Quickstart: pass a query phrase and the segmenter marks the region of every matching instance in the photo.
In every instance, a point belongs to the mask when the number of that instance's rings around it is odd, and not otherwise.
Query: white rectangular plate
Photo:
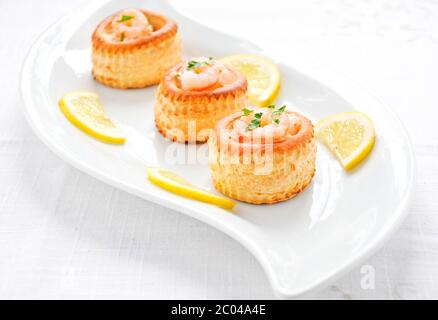
[[[126,91],[107,88],[95,82],[91,75],[90,48],[92,32],[98,21],[119,9],[129,7],[143,7],[166,15],[178,23],[182,36],[185,56],[222,56],[239,53],[267,54],[256,46],[246,41],[209,29],[182,16],[164,1],[145,1],[93,1],[90,6],[79,10],[55,24],[38,39],[28,55],[22,74],[22,88],[25,115],[37,135],[59,156],[81,170],[115,187],[176,210],[216,227],[240,242],[254,254],[265,270],[275,292],[279,297],[290,298],[299,296],[333,280],[352,268],[374,252],[389,236],[403,219],[410,196],[414,177],[414,163],[412,149],[404,129],[395,115],[378,100],[353,85],[322,70],[315,70],[308,66],[292,66],[294,62],[269,56],[278,64],[282,74],[282,91],[277,101],[288,105],[315,121],[332,114],[355,109],[367,113],[376,125],[377,143],[369,159],[352,173],[346,173],[323,146],[318,146],[317,173],[311,186],[296,198],[280,204],[258,206],[239,203],[232,213],[210,205],[183,198],[160,189],[146,180],[146,167],[150,165],[164,167],[180,174],[196,185],[213,191],[206,159],[206,146],[173,145],[161,137],[155,129],[152,110],[155,87]],[[56,105],[62,94],[73,90],[98,91],[109,115],[126,134],[127,143],[122,146],[107,145],[94,140],[77,129],[66,120]],[[163,160],[171,149],[186,155],[197,152],[199,159],[188,159],[190,163],[180,164]]]

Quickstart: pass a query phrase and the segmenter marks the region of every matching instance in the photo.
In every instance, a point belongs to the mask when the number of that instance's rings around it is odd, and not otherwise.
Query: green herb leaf
[[[188,61],[187,66],[187,70],[190,71],[197,68],[204,66],[212,66],[214,63],[214,59],[213,57],[209,57],[208,60],[204,61],[200,61],[192,60]]]
[[[266,107],[270,109],[275,109],[276,106],[273,104],[268,106]]]
[[[261,123],[261,119],[263,115],[263,113],[261,112],[259,113],[254,114],[254,118],[247,127],[246,130],[247,131],[253,130],[259,127],[260,127]]]
[[[279,119],[275,119],[272,121],[276,124],[279,124],[280,122],[280,120]]]
[[[279,116],[285,111],[286,107],[284,104],[283,106],[277,109],[273,112],[272,113],[271,117],[272,115],[272,117]]]
[[[125,33],[123,33],[125,32],[121,33],[120,40],[122,43],[125,39]]]
[[[191,60],[193,61],[188,61],[187,68],[187,70],[191,70],[199,66],[199,62],[195,61]]]
[[[256,128],[260,127],[260,121],[261,120],[255,119],[253,120],[252,120],[250,124],[247,126],[246,131],[248,131],[256,129]]]
[[[120,23],[130,20],[134,18],[133,16],[123,15],[122,16],[117,22]]]
[[[247,116],[251,114],[254,110],[248,109],[249,108],[246,108],[242,109],[242,110],[245,116]]]

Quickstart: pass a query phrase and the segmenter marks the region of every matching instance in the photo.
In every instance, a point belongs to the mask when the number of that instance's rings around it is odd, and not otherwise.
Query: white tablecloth
[[[19,86],[19,72],[27,50],[38,35],[59,17],[80,5],[80,1],[40,0],[1,0],[0,5],[1,46],[0,52],[0,298],[202,298],[233,299],[274,298],[269,284],[258,262],[241,246],[223,234],[202,223],[112,188],[78,171],[57,158],[35,137],[22,116]],[[174,3],[181,11],[207,25],[240,35],[275,50],[292,50],[297,58],[301,56],[357,81],[376,93],[400,115],[412,138],[418,162],[418,182],[409,215],[401,228],[383,248],[366,263],[375,268],[376,281],[375,290],[363,290],[360,284],[361,274],[358,268],[337,282],[315,294],[314,298],[337,299],[374,299],[438,298],[438,110],[437,95],[438,73],[438,2],[422,0],[363,0],[359,1],[323,0],[289,1],[271,0],[263,3],[247,0],[208,1],[180,0]]]

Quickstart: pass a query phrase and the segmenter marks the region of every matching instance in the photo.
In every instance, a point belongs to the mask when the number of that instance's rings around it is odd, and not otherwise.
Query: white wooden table
[[[25,53],[37,36],[60,16],[79,5],[79,1],[41,0],[1,0],[0,5],[1,46],[0,52],[0,298],[195,298],[236,299],[273,298],[269,284],[257,261],[243,248],[230,238],[202,223],[112,188],[74,169],[57,158],[35,137],[22,116],[19,88],[19,73]],[[410,213],[401,228],[382,250],[367,262],[376,269],[375,290],[362,290],[360,268],[312,297],[327,299],[379,299],[438,298],[438,77],[438,1],[414,0],[334,0],[290,1],[270,0],[263,4],[248,0],[207,1],[179,0],[174,3],[183,12],[205,24],[246,37],[273,50],[285,50],[285,40],[294,57],[302,57],[329,68],[362,84],[378,95],[397,112],[408,129],[415,148],[418,164],[418,181]]]

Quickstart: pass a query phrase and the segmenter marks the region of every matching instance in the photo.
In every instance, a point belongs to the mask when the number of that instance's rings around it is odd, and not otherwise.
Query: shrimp
[[[180,78],[181,82],[181,86],[183,90],[202,90],[211,86],[218,82],[219,74],[216,69],[210,66],[204,66],[191,70],[184,69],[182,73]]]
[[[223,64],[217,61],[213,67],[214,68],[217,70],[218,74],[218,81],[221,85],[225,85],[233,83],[235,81],[235,77],[234,73],[230,70]]]
[[[112,29],[112,33],[116,40],[123,41],[126,39],[133,39],[150,34],[153,30],[153,26],[149,22],[146,16],[141,11],[134,9],[126,9],[117,14],[113,19],[111,23]]]
[[[225,68],[219,73],[219,78],[218,80],[220,84],[224,86],[230,84],[234,82],[236,78],[234,74],[229,70]]]
[[[190,60],[187,64],[187,68],[183,68],[179,74],[180,75],[181,87],[184,90],[202,90],[210,87],[214,85],[223,86],[227,85],[235,81],[235,74],[231,71],[223,64],[211,58],[200,57]]]
[[[232,136],[236,137],[240,136],[246,139],[255,140],[264,140],[265,142],[269,141],[276,142],[284,140],[287,135],[291,130],[295,131],[296,122],[293,117],[285,113],[282,114],[274,119],[278,120],[274,122],[272,115],[273,110],[265,108],[256,108],[249,116],[243,116],[235,121],[233,125]],[[253,114],[262,113],[259,127],[249,131],[248,127],[255,118]]]

